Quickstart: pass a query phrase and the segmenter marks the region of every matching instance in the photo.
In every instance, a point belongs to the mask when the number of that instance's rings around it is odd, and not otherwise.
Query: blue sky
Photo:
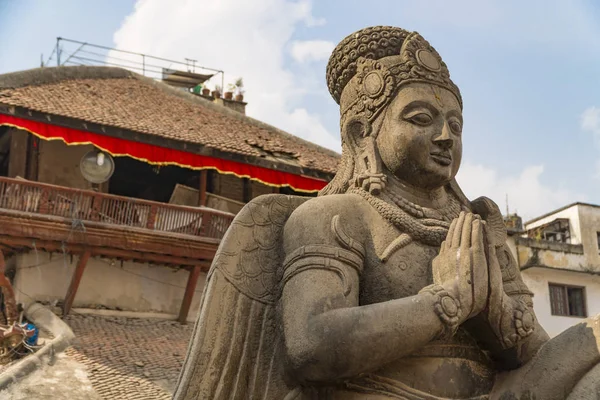
[[[183,0],[113,0],[98,2],[67,0],[0,0],[0,73],[37,67],[42,53],[48,58],[58,36],[176,59],[194,58],[202,64],[225,70],[227,81],[241,75],[247,84],[248,114],[330,148],[339,149],[338,108],[327,92],[324,75],[327,58],[333,46],[345,36],[360,28],[372,25],[393,25],[418,31],[436,47],[448,65],[453,79],[461,89],[464,100],[464,163],[458,180],[470,197],[491,196],[504,210],[506,193],[512,210],[530,218],[573,201],[600,202],[600,7],[592,1],[515,1],[373,0],[369,2],[341,0],[316,1],[254,0],[187,1]]]

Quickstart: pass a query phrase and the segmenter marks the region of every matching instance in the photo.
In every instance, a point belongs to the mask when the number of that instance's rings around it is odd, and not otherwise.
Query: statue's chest
[[[396,236],[389,235],[376,236],[373,246],[369,252],[361,278],[360,300],[362,304],[376,303],[415,295],[424,287],[432,283],[432,261],[439,252],[437,248],[412,241],[395,249],[390,247]]]

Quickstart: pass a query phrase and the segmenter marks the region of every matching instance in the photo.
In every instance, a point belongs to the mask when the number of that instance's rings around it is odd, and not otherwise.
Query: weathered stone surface
[[[175,394],[175,400],[210,399],[522,399],[565,400],[577,384],[577,393],[592,393],[585,388],[595,384],[594,368],[600,360],[598,320],[590,319],[551,340],[535,319],[530,293],[506,244],[506,229],[498,206],[484,197],[469,202],[455,181],[462,155],[462,98],[438,52],[418,34],[393,27],[371,27],[348,36],[334,49],[326,73],[330,92],[341,109],[342,160],[334,180],[313,200],[276,195],[258,197],[241,211],[224,238],[214,260],[204,292],[199,318]]]

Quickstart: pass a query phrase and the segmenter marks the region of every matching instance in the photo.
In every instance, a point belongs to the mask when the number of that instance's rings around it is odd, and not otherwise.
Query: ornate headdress
[[[363,116],[371,121],[385,108],[394,97],[401,86],[411,83],[429,83],[453,92],[462,108],[462,100],[459,89],[450,79],[448,68],[437,52],[420,34],[389,26],[368,27],[348,36],[338,44],[331,55],[327,68],[327,81],[329,90],[333,98],[341,107],[342,122],[348,115]]]
[[[381,173],[377,151],[374,142],[377,131],[371,125],[394,98],[401,87],[410,83],[425,83],[446,89],[455,95],[462,109],[462,99],[458,87],[451,81],[448,69],[438,53],[420,34],[389,26],[377,26],[363,29],[348,36],[339,43],[332,53],[327,66],[327,80],[329,91],[336,102],[340,105],[342,134],[342,160],[338,172],[330,184],[322,190],[321,194],[344,193],[351,182],[375,194],[385,186],[385,178]],[[359,133],[351,133],[357,130],[363,130]],[[357,165],[354,160],[360,160]]]

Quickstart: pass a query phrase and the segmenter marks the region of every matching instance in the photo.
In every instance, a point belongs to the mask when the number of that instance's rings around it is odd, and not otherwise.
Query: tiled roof
[[[245,156],[265,157],[274,161],[331,174],[335,172],[340,156],[336,153],[209,101],[123,69],[104,67],[60,67],[38,69],[9,74],[0,75],[0,103],[50,114],[156,136],[176,141],[197,144],[229,153]]]

